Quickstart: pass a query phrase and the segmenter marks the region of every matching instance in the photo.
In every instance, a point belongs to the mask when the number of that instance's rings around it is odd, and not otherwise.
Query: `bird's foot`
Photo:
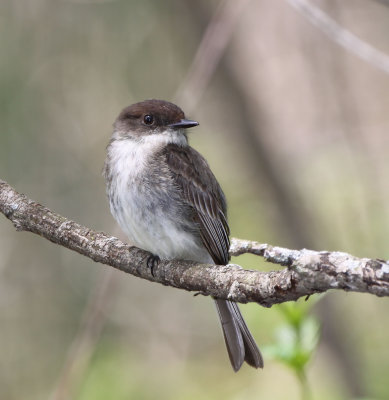
[[[150,270],[151,272],[151,274],[154,278],[154,267],[158,266],[160,260],[159,256],[155,255],[150,255],[147,260],[147,266]]]

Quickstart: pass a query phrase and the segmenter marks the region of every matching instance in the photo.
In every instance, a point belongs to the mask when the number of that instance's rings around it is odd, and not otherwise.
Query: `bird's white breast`
[[[187,146],[187,141],[185,136],[176,132],[168,132],[151,135],[135,141],[130,139],[113,141],[108,148],[108,154],[110,158],[111,172],[111,182],[108,188],[111,212],[121,227],[133,244],[165,259],[180,258],[202,261],[205,256],[204,250],[192,233],[183,230],[177,222],[177,214],[175,210],[176,204],[171,204],[166,211],[166,202],[169,198],[169,180],[164,178],[165,185],[156,184],[154,179],[150,179],[150,175],[156,172],[151,169],[150,161],[155,153],[168,144],[173,143]],[[167,166],[160,165],[161,172]],[[161,206],[165,201],[165,207]],[[160,201],[163,196],[164,202]]]

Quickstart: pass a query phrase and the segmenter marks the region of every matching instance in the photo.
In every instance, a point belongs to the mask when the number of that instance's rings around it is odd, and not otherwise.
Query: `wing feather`
[[[164,148],[167,164],[175,183],[181,191],[185,201],[194,209],[194,219],[199,223],[200,229],[200,236],[204,245],[210,254],[216,264],[224,265],[229,262],[229,249],[230,245],[229,236],[229,228],[226,216],[227,208],[224,194],[206,161],[198,152],[189,147],[183,147],[173,144],[169,144]]]

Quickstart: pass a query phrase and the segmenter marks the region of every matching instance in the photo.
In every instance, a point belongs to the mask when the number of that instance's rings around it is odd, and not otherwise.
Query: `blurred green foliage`
[[[311,399],[309,387],[307,380],[307,372],[308,364],[317,348],[319,337],[319,323],[317,318],[308,314],[309,310],[312,306],[312,301],[309,308],[306,306],[309,302],[303,303],[286,303],[281,305],[277,308],[283,315],[285,322],[277,327],[276,332],[275,344],[266,346],[264,350],[268,358],[282,362],[294,371],[300,382],[303,399]]]
[[[286,323],[278,327],[276,331],[276,339],[274,345],[266,347],[266,351],[269,357],[282,362],[294,370],[298,376],[306,376],[305,371],[319,340],[319,326],[317,318],[307,315],[302,308],[293,304],[287,304],[277,307],[284,315]]]

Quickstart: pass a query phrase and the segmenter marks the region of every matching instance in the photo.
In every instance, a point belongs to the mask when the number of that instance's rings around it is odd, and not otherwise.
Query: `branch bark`
[[[305,249],[299,250],[292,250],[251,241],[233,238],[230,251],[233,256],[249,253],[263,257],[266,261],[286,267],[280,270],[268,272],[245,270],[234,264],[224,266],[210,265],[180,260],[162,261],[154,268],[153,275],[147,265],[148,252],[127,244],[114,237],[92,230],[51,211],[47,208],[29,199],[24,195],[17,192],[6,182],[0,180],[0,211],[13,223],[17,230],[32,232],[92,259],[143,279],[186,290],[243,303],[256,302],[266,307],[333,289],[369,293],[378,296],[389,296],[389,261],[377,259],[359,258],[343,252],[314,251]]]

